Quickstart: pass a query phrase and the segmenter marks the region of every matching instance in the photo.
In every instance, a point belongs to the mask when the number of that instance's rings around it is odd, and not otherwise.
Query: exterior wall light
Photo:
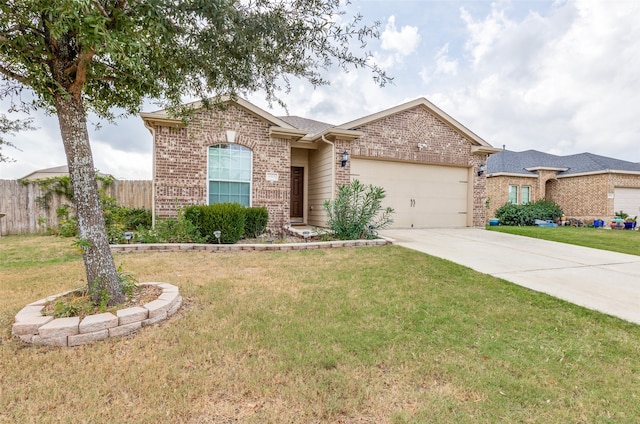
[[[479,167],[479,171],[478,169],[477,175],[480,176],[484,174],[485,170],[485,164],[480,164]]]
[[[345,150],[342,154],[341,166],[344,167],[345,167],[349,158],[349,153]]]

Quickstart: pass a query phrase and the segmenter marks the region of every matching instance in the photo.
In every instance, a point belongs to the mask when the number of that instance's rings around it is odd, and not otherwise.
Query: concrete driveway
[[[383,230],[380,235],[393,239],[395,244],[455,262],[473,269],[558,298],[632,322],[640,324],[640,257],[496,232],[482,229],[427,229]]]

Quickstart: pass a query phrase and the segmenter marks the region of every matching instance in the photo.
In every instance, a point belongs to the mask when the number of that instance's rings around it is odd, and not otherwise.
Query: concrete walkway
[[[380,235],[393,239],[395,244],[455,262],[473,269],[561,299],[629,321],[640,324],[640,256],[635,256],[484,230],[485,229],[415,229],[382,231]]]

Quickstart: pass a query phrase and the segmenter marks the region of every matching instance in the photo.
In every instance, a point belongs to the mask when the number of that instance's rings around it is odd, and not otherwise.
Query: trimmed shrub
[[[534,226],[536,219],[543,220],[550,220],[555,221],[563,215],[563,212],[559,205],[545,199],[523,205],[518,205],[507,203],[502,206],[497,210],[495,215],[500,221],[500,225],[515,226]]]
[[[218,203],[210,205],[196,205],[185,207],[185,218],[194,224],[198,230],[200,235],[209,243],[215,243],[217,240],[214,235],[215,230],[221,232],[220,242],[231,244],[235,243],[242,238],[245,230],[245,221],[246,211],[245,207],[237,203]]]
[[[244,237],[247,238],[256,238],[265,232],[267,226],[268,218],[268,212],[266,207],[252,207],[246,209]]]

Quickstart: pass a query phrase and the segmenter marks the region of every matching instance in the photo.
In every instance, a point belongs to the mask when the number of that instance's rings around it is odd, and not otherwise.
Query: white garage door
[[[351,163],[351,179],[357,179],[366,184],[383,187],[386,193],[386,197],[383,201],[383,206],[390,206],[395,209],[393,228],[463,227],[467,225],[467,216],[469,212],[468,191],[468,170],[464,168],[415,164],[359,159],[353,159]]]
[[[636,188],[626,188],[616,187],[614,190],[614,212],[622,211],[633,217],[634,216],[640,216],[640,189]]]

